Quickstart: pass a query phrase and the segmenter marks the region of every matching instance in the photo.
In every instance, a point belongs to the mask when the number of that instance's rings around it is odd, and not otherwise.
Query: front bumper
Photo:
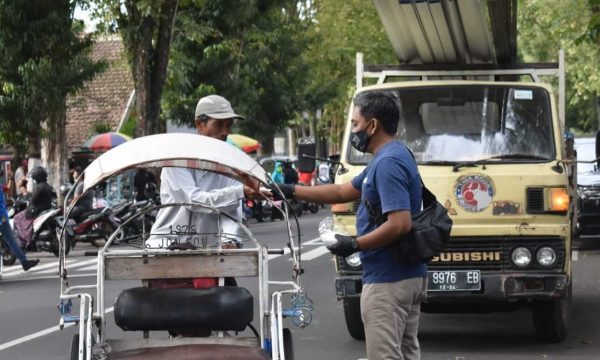
[[[481,289],[476,291],[428,291],[426,303],[482,303],[515,302],[520,300],[551,299],[567,297],[570,278],[563,274],[545,274],[535,273],[531,274],[519,273],[508,274],[496,273],[481,273]],[[361,276],[339,276],[335,279],[337,299],[360,296],[362,289],[362,281]]]

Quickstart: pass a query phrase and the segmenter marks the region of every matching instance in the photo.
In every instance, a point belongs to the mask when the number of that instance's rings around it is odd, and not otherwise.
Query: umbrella
[[[92,137],[85,141],[81,147],[92,151],[106,151],[127,141],[132,139],[128,136],[120,133],[111,132],[96,135]]]
[[[247,153],[253,152],[261,148],[261,144],[256,140],[247,136],[239,134],[229,134],[227,138],[227,142],[233,145]]]

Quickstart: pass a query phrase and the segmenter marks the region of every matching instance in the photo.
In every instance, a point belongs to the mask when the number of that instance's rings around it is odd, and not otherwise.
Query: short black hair
[[[397,98],[393,93],[381,91],[365,91],[356,95],[353,100],[354,106],[359,108],[360,114],[367,119],[376,118],[381,124],[386,133],[391,135],[395,135],[397,131],[400,112]]]

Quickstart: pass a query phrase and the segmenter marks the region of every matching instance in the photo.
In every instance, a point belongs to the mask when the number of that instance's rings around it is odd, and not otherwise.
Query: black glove
[[[359,251],[358,244],[356,237],[346,236],[347,235],[336,234],[335,237],[338,241],[334,244],[327,246],[327,249],[331,251],[332,254],[339,256],[345,257],[349,256],[358,251]]]
[[[273,199],[277,201],[279,200],[288,199],[293,199],[295,195],[295,185],[293,184],[280,184],[278,185],[283,195],[283,199],[280,193],[275,190],[273,192]]]

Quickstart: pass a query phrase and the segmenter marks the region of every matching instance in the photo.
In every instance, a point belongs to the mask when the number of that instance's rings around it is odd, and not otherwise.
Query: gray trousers
[[[368,360],[420,360],[420,348],[417,336],[421,302],[425,299],[427,288],[426,278],[418,277],[391,283],[363,284],[361,299],[361,315],[365,328],[367,355]]]

